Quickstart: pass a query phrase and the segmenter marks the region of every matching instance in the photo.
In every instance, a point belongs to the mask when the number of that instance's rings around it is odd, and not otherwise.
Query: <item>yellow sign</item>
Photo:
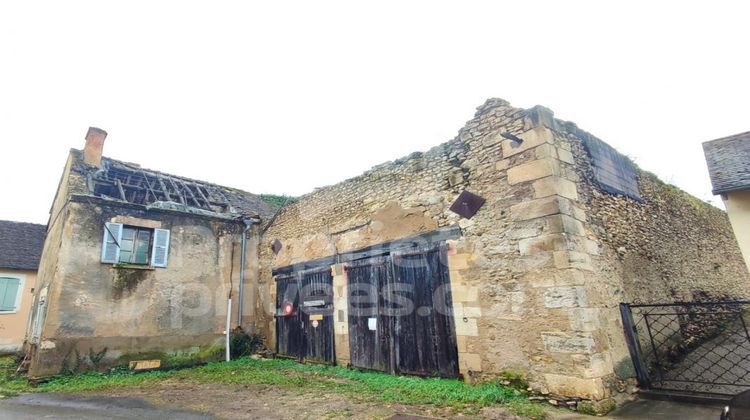
[[[132,370],[141,370],[154,369],[159,368],[161,364],[161,360],[156,359],[154,360],[145,360],[131,361],[129,364],[129,368]]]
[[[321,314],[317,314],[313,315],[310,315],[309,319],[312,321],[322,321],[323,319],[323,315]]]

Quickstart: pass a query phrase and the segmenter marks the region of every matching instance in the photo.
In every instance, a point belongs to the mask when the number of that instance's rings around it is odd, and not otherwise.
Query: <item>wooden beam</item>
[[[127,199],[121,182],[119,179],[115,179],[115,184],[119,192],[120,196],[120,197],[123,201],[127,201]]]
[[[176,184],[172,178],[170,177],[171,178],[167,178],[174,190],[183,205],[187,204],[185,197],[183,195],[179,190]]]

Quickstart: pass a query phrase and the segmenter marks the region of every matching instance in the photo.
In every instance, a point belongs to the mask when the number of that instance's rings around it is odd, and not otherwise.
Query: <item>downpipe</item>
[[[252,226],[259,223],[259,219],[244,219],[242,223],[246,224],[241,237],[241,247],[239,279],[238,296],[238,307],[237,326],[241,326],[243,312],[244,296],[245,267],[247,243],[247,234]]]

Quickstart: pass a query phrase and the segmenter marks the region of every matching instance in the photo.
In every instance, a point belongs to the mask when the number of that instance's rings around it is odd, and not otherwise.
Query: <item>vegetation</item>
[[[0,379],[0,395],[14,395],[24,392],[80,392],[127,387],[148,387],[168,379],[176,379],[201,383],[237,385],[262,384],[295,389],[301,392],[325,391],[343,394],[355,401],[378,401],[388,404],[428,404],[440,407],[449,407],[462,412],[476,412],[483,407],[495,404],[502,404],[517,414],[531,419],[541,419],[545,417],[543,406],[528,401],[523,392],[495,381],[472,385],[453,379],[409,377],[370,372],[365,372],[339,367],[299,364],[289,360],[256,360],[249,358],[241,358],[230,362],[212,362],[199,367],[136,373],[122,369],[105,374],[95,373],[61,376],[32,388],[25,379],[9,374]]]
[[[298,200],[294,197],[285,195],[261,194],[260,199],[278,208],[286,204],[290,204]]]

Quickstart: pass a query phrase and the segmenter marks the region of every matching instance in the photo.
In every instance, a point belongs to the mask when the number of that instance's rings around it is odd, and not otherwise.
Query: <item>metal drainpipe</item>
[[[244,284],[245,274],[245,265],[247,241],[247,233],[253,225],[260,222],[256,219],[244,219],[242,223],[246,224],[241,237],[241,246],[240,265],[239,276],[238,299],[238,309],[237,326],[241,326],[243,311]]]

